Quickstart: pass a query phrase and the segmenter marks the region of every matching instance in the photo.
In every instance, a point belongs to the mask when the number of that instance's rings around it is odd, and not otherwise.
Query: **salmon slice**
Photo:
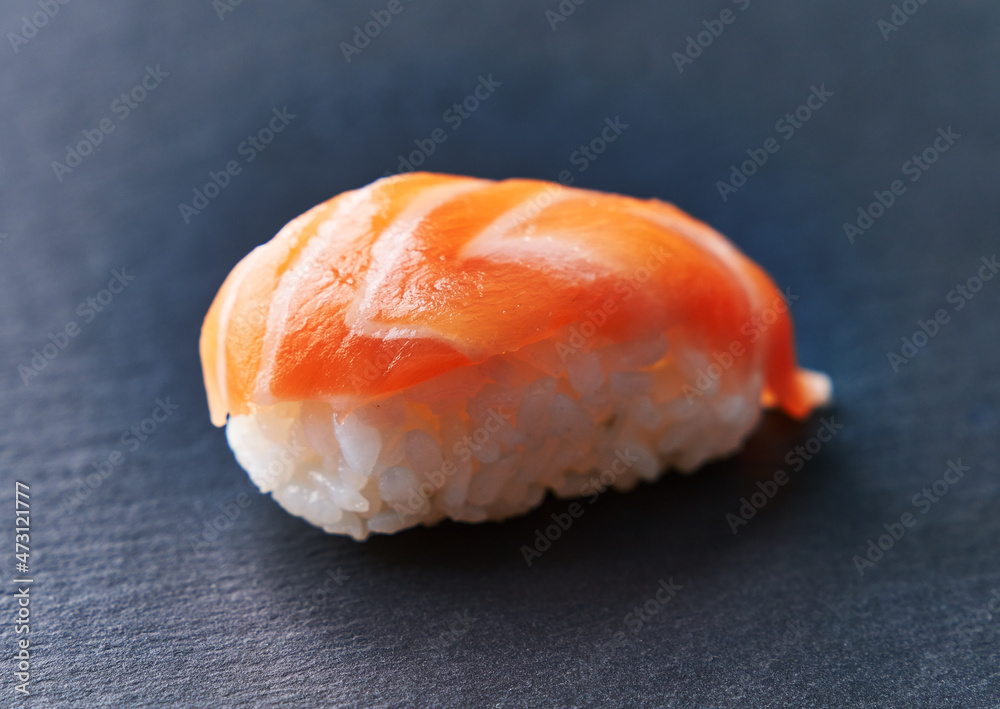
[[[625,342],[642,334],[678,332],[706,354],[731,352],[736,342],[745,353],[733,366],[742,370],[760,369],[764,378],[761,402],[801,418],[830,397],[829,379],[796,365],[792,325],[780,291],[763,271],[714,230],[669,204],[523,179],[499,181],[422,173],[390,177],[331,199],[290,222],[271,241],[255,249],[232,270],[212,304],[202,328],[200,350],[212,423],[221,427],[230,415],[252,414],[284,401],[336,401],[340,410],[403,390],[441,375],[547,339],[575,323],[591,322],[601,342]],[[770,324],[762,331],[746,326],[757,318]]]

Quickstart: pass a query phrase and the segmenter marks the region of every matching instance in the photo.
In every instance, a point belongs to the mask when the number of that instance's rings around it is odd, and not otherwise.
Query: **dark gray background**
[[[585,2],[553,31],[545,15],[552,2],[403,1],[405,9],[348,65],[339,45],[386,2],[245,2],[220,19],[210,0],[151,3],[72,0],[15,53],[8,38],[39,5],[12,0],[0,12],[0,195],[0,471],[0,648],[4,706],[645,706],[1000,707],[1000,618],[987,607],[1000,585],[998,448],[998,279],[956,313],[945,297],[996,250],[1000,165],[1000,7],[997,3],[931,0],[885,41],[876,24],[893,11],[887,2],[752,0],[746,12],[729,2]],[[255,492],[208,418],[196,346],[201,319],[227,272],[245,253],[313,204],[379,177],[438,126],[449,134],[423,168],[488,177],[554,177],[571,168],[578,185],[670,200],[723,231],[799,298],[793,308],[801,361],[833,375],[841,432],[735,537],[725,519],[819,424],[770,415],[742,454],[685,479],[675,475],[626,495],[607,493],[530,569],[518,551],[568,503],[550,499],[536,513],[501,524],[443,525],[361,543],[322,534]],[[13,696],[13,480],[32,485],[32,698]],[[842,226],[901,174],[902,164],[949,126],[962,137],[855,245]],[[177,209],[280,107],[297,118],[187,225]],[[770,136],[782,147],[737,193],[723,202],[714,183]],[[908,510],[920,521],[862,577],[851,558]],[[953,319],[897,374],[886,356],[940,307]],[[681,74],[670,56],[728,6],[737,19]],[[116,125],[94,154],[59,182],[51,165],[106,116]],[[630,127],[584,173],[577,172],[570,155],[616,115]],[[822,83],[834,95],[790,140],[775,133],[775,123]],[[18,370],[70,320],[83,332],[26,385]],[[958,457],[972,469],[924,516],[911,500]],[[473,90],[481,73],[503,84],[457,131],[441,115]],[[141,81],[148,64],[170,74],[125,121],[110,109],[115,98]],[[132,453],[119,440],[166,396],[181,407]],[[75,311],[122,267],[136,279],[88,324]],[[625,615],[653,596],[662,578],[684,588],[634,635]],[[78,506],[65,503],[83,477],[116,449],[127,459]],[[205,549],[191,544],[226,506],[250,503]]]

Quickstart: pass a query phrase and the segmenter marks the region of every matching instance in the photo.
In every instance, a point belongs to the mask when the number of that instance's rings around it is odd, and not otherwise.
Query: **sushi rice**
[[[479,365],[455,369],[389,397],[354,410],[340,420],[330,405],[319,401],[282,403],[256,414],[231,416],[226,434],[237,459],[263,493],[270,493],[287,510],[328,531],[363,540],[371,533],[387,533],[448,518],[469,522],[498,520],[523,513],[538,505],[549,490],[563,498],[592,494],[609,487],[625,492],[641,481],[653,481],[669,468],[688,474],[707,461],[733,453],[754,428],[760,416],[761,374],[741,375],[754,367],[734,367],[693,396],[690,384],[710,362],[705,354],[682,344],[672,348],[667,337],[577,349],[564,345],[572,336],[568,328],[555,337],[488,360]],[[815,386],[830,386],[821,374]]]

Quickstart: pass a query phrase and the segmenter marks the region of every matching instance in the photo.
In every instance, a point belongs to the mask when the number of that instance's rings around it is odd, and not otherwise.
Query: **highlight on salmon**
[[[270,493],[285,509],[328,531],[359,538],[448,519],[470,522],[502,519],[536,507],[549,491],[562,498],[588,494],[594,473],[618,465],[610,486],[625,491],[670,469],[689,473],[707,461],[733,453],[758,423],[763,405],[802,419],[832,396],[828,376],[797,367],[787,301],[767,275],[720,234],[670,204],[522,179],[495,181],[423,172],[386,178],[334,197],[291,221],[270,241],[256,248],[233,269],[214,300],[202,327],[200,350],[212,422],[222,426],[237,459],[263,493]]]

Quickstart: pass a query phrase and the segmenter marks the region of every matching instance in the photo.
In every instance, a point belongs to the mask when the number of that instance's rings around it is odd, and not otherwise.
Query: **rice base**
[[[493,357],[480,364],[458,368],[379,400],[363,402],[346,412],[322,401],[284,402],[253,414],[230,416],[225,432],[233,452],[262,493],[270,493],[286,510],[327,531],[363,540],[371,533],[390,533],[418,525],[432,525],[446,518],[466,522],[499,520],[524,513],[540,504],[548,490],[563,499],[599,493],[610,487],[622,492],[656,479],[669,468],[688,474],[709,460],[733,453],[758,423],[763,382],[757,352],[748,352],[729,367],[711,369],[708,355],[697,347],[685,346],[683,333],[656,333],[646,339],[574,347],[570,327],[546,340]]]

